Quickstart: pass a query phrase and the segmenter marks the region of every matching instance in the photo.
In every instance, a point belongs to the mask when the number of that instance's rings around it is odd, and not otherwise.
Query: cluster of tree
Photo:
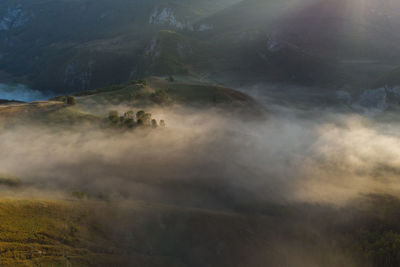
[[[166,125],[164,120],[160,120],[159,122],[155,119],[152,118],[152,114],[150,113],[146,113],[145,111],[141,110],[136,113],[136,115],[132,110],[126,111],[123,115],[119,115],[118,111],[112,110],[113,111],[109,111],[109,114],[108,119],[113,126],[132,128],[141,126],[144,127],[150,127],[154,128],[161,127],[165,127]]]
[[[52,99],[52,100],[56,101],[60,101],[63,102],[68,105],[76,105],[76,100],[74,96],[66,95],[68,96],[59,96]]]

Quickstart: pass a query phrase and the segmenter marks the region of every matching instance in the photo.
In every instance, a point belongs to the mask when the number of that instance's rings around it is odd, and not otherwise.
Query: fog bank
[[[216,110],[194,112],[182,109],[177,111],[155,110],[153,115],[167,121],[167,128],[148,131],[137,130],[131,131],[106,130],[87,125],[67,130],[53,127],[43,128],[32,125],[23,125],[0,132],[0,172],[16,175],[30,185],[70,192],[76,190],[94,194],[112,195],[132,199],[219,208],[234,208],[244,202],[289,201],[303,201],[341,203],[365,193],[398,193],[400,189],[397,179],[400,164],[399,127],[397,123],[383,126],[363,116],[318,112],[311,115],[285,109],[282,114],[276,112],[267,119],[255,121],[246,121],[222,115]]]

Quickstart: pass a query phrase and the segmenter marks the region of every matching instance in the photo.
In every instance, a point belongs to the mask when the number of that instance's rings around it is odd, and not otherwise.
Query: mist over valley
[[[398,119],[400,98],[398,27],[400,23],[400,5],[395,1],[352,0],[348,1],[292,0],[186,0],[178,1],[142,0],[5,0],[0,3],[0,266],[197,266],[384,267],[399,266],[400,123]]]

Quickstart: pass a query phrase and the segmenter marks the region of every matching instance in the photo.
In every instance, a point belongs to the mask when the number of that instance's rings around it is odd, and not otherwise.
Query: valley
[[[224,267],[395,267],[400,266],[400,182],[400,125],[399,121],[400,87],[400,34],[400,4],[394,0],[112,0],[1,0],[0,5],[0,266],[21,267],[63,266]]]

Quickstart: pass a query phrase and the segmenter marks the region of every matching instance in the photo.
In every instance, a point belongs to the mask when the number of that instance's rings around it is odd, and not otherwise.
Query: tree
[[[156,120],[154,119],[152,119],[151,124],[152,124],[152,128],[157,128],[158,126],[158,124]]]
[[[166,127],[165,121],[164,120],[160,120],[160,127],[164,127],[162,128]]]
[[[148,113],[145,113],[145,114],[142,118],[143,125],[148,126],[152,125],[151,124],[152,119],[150,118],[152,118],[152,114]]]
[[[66,98],[64,102],[69,105],[76,105],[77,102],[76,101],[75,97],[71,96],[66,96]]]
[[[171,75],[169,75],[168,81],[171,82],[175,82],[175,78]]]
[[[142,111],[138,111],[136,115],[137,121],[137,122],[139,125],[150,126],[151,124],[151,120],[152,114],[148,113],[144,112],[146,111],[140,110]]]
[[[134,117],[134,112],[132,110],[128,110],[130,111],[125,112],[124,117],[127,121],[127,119],[132,119],[133,121]]]
[[[119,116],[119,115],[118,111],[112,110],[108,112],[110,113],[109,114],[108,118],[110,122],[114,124],[118,124],[120,119]]]
[[[145,113],[145,111],[141,110],[137,112],[136,115],[137,120],[141,119],[144,115]]]

